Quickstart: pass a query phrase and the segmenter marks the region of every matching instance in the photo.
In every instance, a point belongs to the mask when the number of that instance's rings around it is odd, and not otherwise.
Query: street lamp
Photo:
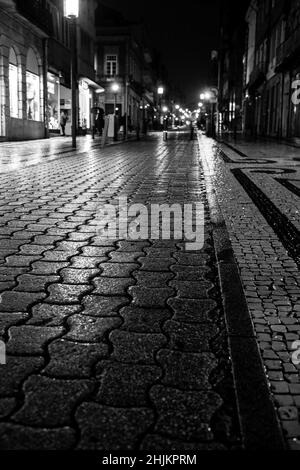
[[[113,83],[111,88],[113,93],[114,93],[114,137],[114,141],[117,141],[117,94],[119,91],[120,87],[118,83]]]
[[[76,149],[76,141],[77,119],[77,89],[78,85],[77,76],[77,19],[79,15],[79,0],[64,0],[64,14],[66,18],[70,21],[71,29],[71,78],[72,100],[72,147]]]
[[[162,102],[162,97],[164,93],[164,88],[163,86],[159,86],[157,90],[157,92],[159,99],[159,104],[158,102],[159,110],[159,128],[161,131],[161,114],[162,108],[161,110]]]

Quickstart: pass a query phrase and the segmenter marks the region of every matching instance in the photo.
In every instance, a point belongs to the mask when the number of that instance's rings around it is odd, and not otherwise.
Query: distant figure
[[[67,117],[64,111],[62,111],[60,118],[60,124],[62,131],[62,136],[63,136],[67,135],[65,133],[65,129],[67,121]]]
[[[104,126],[104,111],[102,108],[98,108],[97,111],[95,122],[96,130],[98,131],[99,135],[102,135],[103,130]]]

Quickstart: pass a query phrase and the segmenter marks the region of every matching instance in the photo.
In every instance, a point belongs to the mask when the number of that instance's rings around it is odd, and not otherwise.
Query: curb
[[[270,451],[286,449],[281,427],[270,392],[256,339],[241,280],[223,215],[219,206],[213,184],[211,172],[205,157],[201,156],[207,189],[207,197],[211,214],[213,230],[213,236],[223,305],[228,336],[228,342],[232,364],[234,381],[242,439],[245,450],[261,450]],[[198,136],[198,143],[200,148],[200,141]]]

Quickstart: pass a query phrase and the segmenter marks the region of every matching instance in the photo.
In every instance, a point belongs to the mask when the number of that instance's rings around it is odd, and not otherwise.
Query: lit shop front
[[[60,75],[56,75],[52,73],[48,72],[47,77],[48,103],[48,127],[50,135],[53,134],[61,134],[61,115],[64,114],[67,119],[66,128],[65,130],[67,135],[71,135],[71,89],[64,86],[63,77]]]
[[[83,133],[91,129],[92,125],[92,113],[96,103],[96,96],[100,93],[104,93],[104,89],[99,85],[93,81],[87,78],[82,78],[79,82],[78,88],[79,92],[79,114],[78,119],[79,127],[79,131]]]

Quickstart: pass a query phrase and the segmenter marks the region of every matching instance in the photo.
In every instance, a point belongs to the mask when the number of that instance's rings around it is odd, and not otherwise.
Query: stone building
[[[245,101],[244,105],[245,111],[244,121],[245,133],[253,135],[295,139],[300,139],[300,79],[300,0],[254,0],[250,3],[246,19],[248,24],[248,37],[245,56]]]
[[[0,139],[5,140],[42,138],[60,132],[60,115],[63,111],[68,118],[66,132],[70,135],[72,118],[71,83],[70,73],[72,40],[70,23],[64,15],[64,0],[0,0]],[[92,112],[97,94],[104,90],[95,80],[95,23],[94,19],[96,4],[95,0],[79,0],[79,16],[76,29],[77,41],[78,87],[76,108],[77,114],[78,130],[90,130]]]

